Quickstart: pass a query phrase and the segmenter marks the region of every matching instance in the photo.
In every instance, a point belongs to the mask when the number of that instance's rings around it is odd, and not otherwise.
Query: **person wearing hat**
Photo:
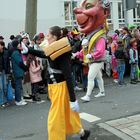
[[[76,91],[80,91],[83,89],[79,87],[78,88],[77,81],[79,76],[82,80],[81,74],[82,76],[82,61],[79,60],[79,58],[75,58],[73,59],[72,60],[72,72],[73,80],[74,90]],[[76,53],[76,52],[81,50],[81,46],[80,33],[77,28],[75,28],[71,31],[72,37],[71,43],[72,45],[72,53]]]
[[[42,33],[39,33],[38,35],[40,38],[41,42],[43,42],[45,37],[44,33],[40,32]]]
[[[129,24],[128,27],[131,31],[132,30],[136,28],[136,25],[134,24]]]

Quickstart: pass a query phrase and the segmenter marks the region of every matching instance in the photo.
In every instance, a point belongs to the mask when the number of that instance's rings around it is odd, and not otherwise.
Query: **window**
[[[75,19],[75,16],[73,12],[73,8],[76,7],[77,7],[77,1],[72,0],[70,1],[64,1],[64,16],[66,24],[67,25],[72,25]]]
[[[121,2],[118,2],[118,14],[119,22],[124,22],[124,13],[123,8],[124,10],[123,5]]]
[[[77,7],[77,1],[73,1],[72,4],[72,14],[73,12],[74,7]],[[76,17],[75,19],[75,14],[73,14],[73,18],[75,21]]]
[[[133,12],[134,22],[140,22],[140,3],[137,3],[137,8],[133,9]]]
[[[108,17],[108,23],[111,24],[112,22],[112,1],[110,4],[110,13]]]
[[[64,8],[65,12],[64,10],[65,18],[65,20],[70,20],[71,18],[70,19],[71,12],[70,8],[71,10],[70,6],[70,2],[65,2],[64,4]]]
[[[135,18],[140,18],[140,3],[137,3],[137,8],[135,8]]]
[[[121,2],[119,2],[118,5],[118,13],[119,19],[123,19],[124,17],[124,15],[123,6]]]

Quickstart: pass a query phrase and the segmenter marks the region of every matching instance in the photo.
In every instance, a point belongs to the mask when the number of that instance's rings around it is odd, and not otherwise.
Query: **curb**
[[[135,139],[120,131],[114,128],[107,124],[103,123],[98,123],[100,124],[96,124],[100,127],[103,128],[108,131],[112,133],[120,138],[124,140],[135,140]]]

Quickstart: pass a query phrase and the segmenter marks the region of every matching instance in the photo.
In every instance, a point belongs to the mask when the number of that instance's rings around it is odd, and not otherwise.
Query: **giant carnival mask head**
[[[80,27],[80,32],[87,34],[93,31],[101,26],[105,26],[104,25],[106,21],[107,16],[109,15],[110,7],[110,2],[107,0],[82,0],[80,4],[80,7],[78,7],[74,8],[74,12],[76,17],[76,19]]]

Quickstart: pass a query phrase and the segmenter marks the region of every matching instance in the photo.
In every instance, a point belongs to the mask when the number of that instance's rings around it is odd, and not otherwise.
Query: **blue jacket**
[[[24,73],[27,69],[28,68],[24,65],[21,54],[19,50],[14,50],[12,53],[11,58],[13,73],[13,74],[15,78],[20,78],[24,76]]]

